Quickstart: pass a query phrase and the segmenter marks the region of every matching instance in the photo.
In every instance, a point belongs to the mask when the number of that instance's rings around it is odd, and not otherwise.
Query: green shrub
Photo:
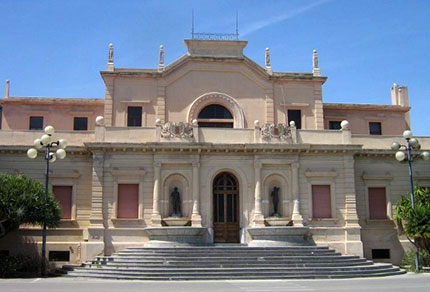
[[[36,224],[41,225],[45,222],[49,228],[57,227],[61,218],[61,208],[51,192],[49,192],[47,201],[45,204],[45,188],[43,184],[31,178],[21,175],[15,175],[0,173],[0,239],[5,236],[10,232],[18,229],[21,224]]]
[[[12,256],[0,255],[0,278],[26,277],[32,277],[40,275],[40,269],[41,259],[39,256],[17,255]]]
[[[416,270],[415,259],[415,249],[410,249],[410,250],[406,252],[403,258],[402,263],[402,267],[405,268],[410,271],[414,271]],[[426,250],[423,249],[419,251],[419,255],[421,271],[423,272],[422,267],[430,267],[430,252]],[[429,272],[430,272],[430,271],[426,270],[424,270]]]

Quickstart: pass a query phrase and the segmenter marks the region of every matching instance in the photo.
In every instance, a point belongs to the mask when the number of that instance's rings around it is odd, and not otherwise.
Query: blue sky
[[[323,75],[329,77],[323,88],[323,102],[391,104],[390,89],[394,82],[409,87],[410,103],[412,107],[412,128],[415,135],[430,136],[430,117],[428,113],[430,94],[430,0],[308,0],[186,1],[111,1],[11,0],[1,0],[0,5],[1,16],[0,21],[0,82],[11,79],[11,96],[87,97],[104,97],[104,87],[98,71],[106,68],[108,44],[113,42],[115,49],[115,67],[153,68],[157,66],[159,44],[165,45],[165,63],[169,63],[186,53],[182,40],[190,37],[192,8],[195,16],[195,30],[201,32],[234,32],[236,10],[239,15],[239,28],[240,38],[249,42],[244,54],[263,66],[265,48],[270,46],[273,71],[289,71],[310,72],[312,68],[312,49],[318,49],[320,67]]]

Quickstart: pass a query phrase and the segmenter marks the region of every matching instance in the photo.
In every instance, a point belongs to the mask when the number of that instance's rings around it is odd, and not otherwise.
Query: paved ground
[[[63,278],[37,279],[10,279],[0,280],[0,292],[44,292],[51,291],[60,292],[71,291],[75,292],[79,291],[86,292],[111,292],[109,291],[121,292],[125,291],[130,292],[147,292],[151,291],[158,292],[172,291],[177,292],[194,292],[208,291],[237,292],[292,291],[346,291],[350,292],[359,291],[395,292],[400,291],[406,291],[410,292],[414,291],[430,292],[430,274],[416,274],[410,273],[405,275],[380,278],[367,278],[348,280],[292,280],[286,281],[282,280],[272,281],[187,281],[180,282],[130,281],[100,280],[94,280]]]

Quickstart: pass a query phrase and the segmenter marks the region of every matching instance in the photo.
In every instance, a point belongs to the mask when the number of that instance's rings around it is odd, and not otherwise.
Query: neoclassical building
[[[114,64],[113,49],[110,45],[107,69],[100,73],[106,88],[104,99],[9,97],[9,84],[7,80],[4,99],[0,99],[1,119],[0,142],[0,171],[24,174],[44,181],[44,159],[29,160],[25,153],[47,124],[55,127],[54,139],[63,138],[68,141],[67,158],[51,165],[50,184],[62,207],[63,218],[59,228],[48,231],[48,252],[50,259],[78,263],[104,254],[108,255],[127,247],[184,244],[240,243],[249,245],[292,244],[305,232],[307,242],[326,245],[344,254],[357,255],[399,263],[405,250],[411,247],[406,239],[399,236],[393,220],[393,204],[409,190],[407,166],[397,162],[390,148],[392,141],[402,141],[402,132],[410,127],[408,89],[395,84],[391,89],[392,105],[360,104],[323,103],[322,88],[327,79],[319,69],[317,51],[313,52],[313,70],[308,73],[272,71],[269,48],[265,53],[265,67],[261,66],[243,54],[247,41],[186,39],[187,53],[169,65],[164,65],[164,48],[160,47],[159,67],[154,69],[117,68]],[[26,246],[41,243],[40,226],[24,226],[0,241],[0,249],[14,253]],[[414,166],[416,184],[430,186],[430,170],[428,162],[416,160]],[[419,137],[423,149],[430,149],[430,137]]]

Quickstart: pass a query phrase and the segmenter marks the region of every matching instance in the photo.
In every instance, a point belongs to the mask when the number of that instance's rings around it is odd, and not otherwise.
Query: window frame
[[[328,120],[328,129],[331,130],[339,130],[343,129],[341,127],[341,122],[343,121],[333,120]],[[339,123],[339,128],[331,128],[331,123]]]
[[[362,174],[362,178],[364,182],[365,198],[365,220],[369,222],[376,221],[382,221],[393,220],[393,211],[391,189],[391,182],[393,178],[390,173],[382,175],[376,175]],[[369,200],[369,193],[368,188],[376,188],[379,187],[385,187],[386,207],[386,211],[387,219],[370,219]]]
[[[197,114],[197,119],[199,127],[206,128],[234,128],[234,116],[232,112],[225,106],[221,104],[217,103],[206,104]],[[199,116],[202,112],[204,110],[208,107],[210,107],[211,106],[218,106],[222,107],[227,111],[230,113],[231,119],[229,118],[199,118]],[[231,125],[231,127],[216,127],[218,126],[211,127],[203,126],[202,123],[209,124],[215,124],[213,125],[220,124]]]
[[[300,112],[300,117],[299,124],[294,120],[296,125],[296,129],[303,129],[303,113],[301,109],[287,109],[287,120],[288,126],[292,120],[293,122],[293,119],[290,119],[290,111],[293,112]]]
[[[377,135],[382,135],[383,131],[382,130],[382,122],[380,121],[369,121],[368,123],[369,135],[374,135],[379,136]],[[379,124],[380,129],[379,133],[372,133],[371,126],[371,124]]]
[[[74,116],[73,119],[73,131],[88,131],[89,127],[89,118],[86,116]],[[86,119],[86,129],[77,129],[75,128],[76,124],[76,119]]]
[[[39,131],[44,129],[44,125],[45,121],[44,116],[38,115],[36,116],[29,116],[29,127],[28,129],[32,131]],[[42,120],[42,124],[41,128],[34,129],[31,127],[32,123],[31,124],[32,118],[41,118]]]
[[[138,106],[132,105],[134,106],[127,106],[126,117],[126,123],[127,127],[134,128],[142,127],[143,125],[143,121],[144,107],[142,106]],[[140,108],[141,112],[140,115],[140,125],[132,125],[134,126],[129,125],[130,119],[129,121],[130,116],[129,111],[130,108]]]
[[[113,195],[112,218],[114,220],[144,220],[144,210],[143,205],[144,195],[143,190],[144,186],[143,182],[143,178],[145,174],[145,171],[140,169],[132,170],[124,170],[114,169],[110,172],[113,178]],[[137,218],[118,218],[118,184],[138,184],[138,214]]]
[[[51,187],[52,192],[54,195],[55,198],[54,187],[71,187],[72,192],[71,193],[71,203],[70,218],[61,218],[62,221],[68,221],[75,220],[77,216],[73,215],[76,213],[76,207],[74,203],[75,193],[75,188],[73,184],[68,184],[65,183],[61,184],[53,184]]]
[[[331,220],[335,220],[339,219],[336,204],[336,183],[337,171],[306,171],[305,175],[308,181],[308,216],[309,220],[318,221]],[[330,196],[331,218],[313,218],[313,207],[312,196],[313,198],[312,187],[314,185],[330,185]]]

